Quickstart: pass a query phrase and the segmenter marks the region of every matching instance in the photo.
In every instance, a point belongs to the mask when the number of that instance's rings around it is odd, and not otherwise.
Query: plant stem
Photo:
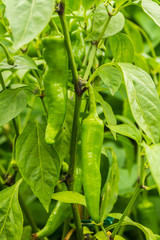
[[[92,46],[91,51],[89,57],[89,62],[84,75],[83,80],[86,81],[87,81],[88,77],[90,73],[91,68],[92,68],[96,53],[96,50],[97,48],[95,44],[93,45]]]
[[[77,141],[77,137],[79,122],[79,118],[81,103],[81,96],[76,95],[75,98],[75,108],[73,121],[72,134],[71,141],[70,154],[70,158],[69,175],[70,180],[69,183],[69,190],[73,190],[74,171],[75,165],[76,151]]]
[[[75,228],[72,228],[65,237],[64,240],[69,240],[74,232],[75,230]]]
[[[0,73],[0,79],[2,86],[3,90],[7,89],[6,88],[4,80],[1,72]]]
[[[13,124],[16,134],[16,140],[18,138],[19,134],[19,130],[15,119],[12,119]]]
[[[85,72],[83,80],[86,81],[88,78],[91,68],[93,64],[94,58],[95,60],[96,51],[98,44],[102,38],[108,26],[111,19],[112,15],[108,15],[108,17],[105,24],[104,25],[104,26],[97,40],[92,46],[89,59],[89,63]]]
[[[44,110],[47,116],[48,114],[48,113],[45,102],[44,103],[44,98],[42,97],[40,97]]]
[[[125,210],[122,215],[117,224],[111,235],[111,238],[109,239],[113,240],[115,236],[119,230],[123,221],[125,217],[128,213],[129,211],[132,207],[139,194],[142,190],[138,184],[133,195]]]
[[[74,172],[76,152],[77,140],[77,136],[79,124],[79,116],[81,103],[81,99],[82,93],[78,94],[78,91],[76,91],[75,99],[74,116],[72,128],[71,146],[70,149],[70,156],[69,175],[68,189],[73,191],[73,186]],[[72,49],[71,41],[70,38],[66,19],[65,12],[65,0],[60,1],[60,8],[58,12],[60,19],[64,35],[64,38],[69,59],[70,62],[73,79],[73,81],[75,85],[75,89],[78,90],[79,80],[78,73]],[[83,232],[82,228],[81,221],[77,205],[72,203],[72,207],[73,215],[76,227],[76,231],[78,240],[84,240]]]
[[[61,32],[59,30],[53,19],[54,18],[52,18],[49,23],[49,25],[52,31],[54,32],[54,31],[59,35],[63,36]]]
[[[107,19],[101,32],[96,42],[99,43],[101,39],[102,39],[105,32],[108,26],[112,16],[113,15],[109,14]]]
[[[78,73],[74,57],[73,53],[72,48],[71,42],[68,29],[67,22],[65,14],[65,2],[64,0],[60,2],[60,8],[58,12],[62,27],[64,36],[64,40],[65,40],[66,47],[68,54],[69,59],[71,67],[71,68],[73,79],[75,86],[78,85],[79,80]]]
[[[27,217],[28,221],[30,224],[32,228],[33,232],[37,232],[38,230],[38,229],[35,222],[32,217],[29,210],[26,205],[20,193],[19,196],[19,201],[25,215]]]
[[[102,225],[101,228],[107,238],[108,238],[108,235],[104,227]]]

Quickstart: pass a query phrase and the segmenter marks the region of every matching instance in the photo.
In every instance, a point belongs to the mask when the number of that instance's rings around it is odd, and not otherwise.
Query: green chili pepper
[[[104,132],[104,127],[103,122],[98,116],[96,110],[96,105],[92,87],[90,85],[89,89],[90,101],[90,109],[89,116],[83,120],[82,125],[81,141],[82,143],[82,175],[84,191],[87,205],[88,211],[92,219],[97,223],[98,223],[100,219],[99,214],[100,192],[101,190],[101,185],[100,164],[101,148],[102,148]]]
[[[82,61],[84,57],[85,53],[85,44],[82,31],[81,31],[79,29],[75,30],[74,32],[72,32],[70,36],[71,38],[73,52],[75,59],[75,60],[78,65],[82,65]]]
[[[67,82],[68,60],[67,53],[64,42],[64,38],[60,36],[55,36],[53,37],[48,37],[44,39],[43,38],[44,52],[44,58],[46,62],[48,67],[46,72],[44,76],[44,80],[45,96],[48,108],[48,119],[46,131],[45,135],[45,139],[47,143],[52,144],[55,142],[55,138],[59,131],[62,126],[65,116],[66,112],[67,100]]]
[[[147,227],[153,231],[153,233],[158,233],[158,221],[155,208],[153,203],[147,199],[145,198],[142,202],[137,205],[137,211],[138,221],[143,225]]]
[[[46,224],[42,230],[41,230],[35,234],[33,236],[37,238],[45,237],[50,235],[54,233],[57,229],[71,213],[71,205],[68,203],[64,203],[58,200],[53,210],[50,215]],[[63,187],[64,190],[67,190],[66,185],[63,183],[64,184]]]

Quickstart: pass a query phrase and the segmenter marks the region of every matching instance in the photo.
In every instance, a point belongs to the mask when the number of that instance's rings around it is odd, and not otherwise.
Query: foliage
[[[139,239],[137,240],[160,240],[159,196],[160,190],[160,98],[160,4],[158,0],[116,0],[112,1],[98,0],[42,0],[38,1],[30,0],[0,0],[0,133],[0,240],[58,239],[123,240]]]

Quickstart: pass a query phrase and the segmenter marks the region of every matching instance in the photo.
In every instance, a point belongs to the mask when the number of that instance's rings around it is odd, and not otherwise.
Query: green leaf
[[[149,73],[149,69],[147,63],[147,62],[144,56],[140,55],[142,54],[135,53],[134,58],[134,64],[139,67],[143,70],[147,72],[148,73]]]
[[[77,1],[78,0],[66,0],[65,5],[66,5],[66,9],[70,9],[69,10],[71,9],[73,11],[78,11],[80,8],[81,4],[81,0]]]
[[[109,126],[110,125],[116,125],[117,123],[116,118],[111,107],[108,103],[104,101],[102,96],[97,92],[95,90],[94,94],[95,92],[95,97],[97,102],[100,103],[103,109],[104,115],[106,120]],[[115,132],[111,130],[114,137],[116,138],[116,136]]]
[[[88,234],[95,233],[93,231],[89,231],[91,230],[85,226],[83,226],[83,234]]]
[[[118,189],[119,175],[119,171],[117,159],[115,154],[113,150],[107,150],[107,154],[109,158],[112,162],[111,166],[109,170],[108,176],[106,182],[102,191],[103,191],[101,207],[100,214],[100,221],[103,223],[108,214],[112,209],[117,199],[118,195]]]
[[[26,226],[23,228],[23,232],[21,240],[31,240],[32,230],[31,226]]]
[[[112,52],[114,59],[115,62],[128,62],[132,63],[133,62],[134,54],[134,47],[132,41],[126,34],[122,33],[119,33],[115,35],[110,37],[109,39]]]
[[[106,239],[107,240],[106,236],[105,235],[103,231],[100,231],[95,234],[96,239],[101,240],[102,240]],[[109,239],[109,238],[108,237],[108,239]]]
[[[142,8],[147,15],[152,18],[155,23],[159,26],[160,26],[160,5],[155,2],[156,1],[146,0],[142,0]]]
[[[25,108],[27,101],[26,95],[23,89],[22,88],[19,88],[15,89],[7,89],[1,92],[0,95],[0,126],[3,125],[11,120],[21,113],[24,108]]]
[[[126,239],[121,236],[117,235],[115,236],[115,240],[124,240]]]
[[[128,169],[123,168],[119,168],[120,179],[119,182],[119,196],[122,196],[129,197],[133,195],[134,188],[133,187],[135,184],[137,180],[137,166],[135,163],[135,166],[134,164],[132,168],[130,173],[128,170]],[[130,155],[132,154],[131,152]]]
[[[26,56],[18,55],[19,56],[14,56],[14,61],[15,59],[14,65],[10,65],[8,64],[6,59],[1,62],[0,65],[0,69],[9,69],[7,70],[14,69],[34,69],[38,70],[38,69],[35,63],[30,57]]]
[[[117,9],[121,6],[126,2],[128,1],[126,0],[115,0],[116,7]]]
[[[114,67],[113,66],[105,65],[106,64],[102,65],[98,68],[94,74],[95,74],[99,75],[102,80],[107,87],[113,96],[116,92],[117,92],[121,84],[122,80],[122,75],[120,71]]]
[[[152,141],[154,143],[158,143],[159,141],[160,129],[160,100],[153,81],[151,77],[144,71],[138,67],[128,63],[118,63],[121,68],[124,76],[124,80],[128,97],[129,102],[133,116],[134,116],[135,120],[139,126],[146,134]]]
[[[108,129],[109,128],[113,131],[120,134],[128,137],[134,140],[138,143],[139,143],[141,138],[141,134],[139,130],[133,125],[125,124],[120,124],[118,125],[108,125]]]
[[[84,206],[86,206],[85,196],[77,192],[71,191],[64,191],[62,192],[58,192],[53,194],[52,197],[53,199],[67,203],[73,203],[80,204]]]
[[[129,217],[125,217],[123,222],[122,225],[122,226],[129,225],[134,226],[140,229],[145,235],[147,240],[159,240],[160,238],[160,236],[157,235],[152,232],[151,230],[144,226],[136,222],[132,221]],[[117,213],[112,213],[108,215],[116,219],[120,219],[122,215],[123,214]]]
[[[24,130],[17,140],[16,147],[16,161],[20,172],[24,179],[31,188],[33,192],[39,199],[47,211],[48,211],[49,206],[52,196],[54,192],[54,188],[57,182],[59,176],[60,168],[59,158],[56,151],[49,145],[45,141],[45,126],[36,122],[34,123],[29,123]]]
[[[96,239],[101,240],[107,239],[106,240],[108,239],[106,237],[103,231],[100,231],[95,234]],[[117,240],[124,240],[126,239],[121,236],[117,235],[116,235],[114,239]],[[108,238],[109,240],[109,236],[108,234]]]
[[[130,174],[133,168],[133,164],[135,159],[135,147],[131,140],[128,138],[121,135],[117,135],[117,139],[122,145],[125,151],[127,166],[129,172]]]
[[[18,193],[19,185],[21,184],[22,180],[19,180],[18,182],[11,187],[7,188],[4,190],[0,192],[0,239],[3,240],[20,240],[22,235],[23,227],[23,217],[19,203],[18,198]]]
[[[99,35],[101,32],[103,28],[108,17],[108,15],[105,5],[104,7],[104,3],[101,3],[96,9],[94,14],[95,14],[93,21],[93,25],[92,32],[87,36],[86,40],[89,41],[94,41],[98,39]],[[123,29],[125,20],[123,15],[120,11],[119,13],[112,17],[106,30],[103,36],[103,38],[105,38],[113,35],[119,32]]]
[[[19,48],[31,41],[33,39],[42,31],[49,21],[52,15],[54,8],[55,0],[38,0],[40,1],[30,0],[31,1],[25,0],[21,1],[17,0],[3,0],[3,1],[6,6],[6,14],[10,24],[12,31],[13,35],[14,45],[15,48]]]
[[[82,0],[82,5],[85,10],[87,10],[91,8],[95,1],[96,0]]]
[[[147,160],[148,160],[151,172],[154,179],[157,185],[157,187],[159,191],[160,194],[160,173],[159,175],[160,171],[160,157],[159,159],[160,153],[160,144],[156,144],[151,146],[146,146],[148,145],[144,144]]]
[[[125,31],[129,36],[131,38],[134,45],[135,52],[142,53],[143,53],[144,49],[143,41],[142,36],[137,25],[129,20],[126,19],[125,24],[124,31],[125,29]]]

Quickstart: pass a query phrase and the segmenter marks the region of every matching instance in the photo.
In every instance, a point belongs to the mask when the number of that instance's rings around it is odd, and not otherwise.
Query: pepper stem
[[[15,60],[13,59],[15,58],[11,57],[5,45],[1,42],[0,41],[0,45],[3,49],[6,55],[7,59],[7,63],[10,65],[14,65]]]
[[[89,88],[89,95],[90,107],[90,111],[89,109],[90,114],[95,114],[93,115],[99,116],[97,114],[96,105],[94,93],[92,85],[90,83]]]

